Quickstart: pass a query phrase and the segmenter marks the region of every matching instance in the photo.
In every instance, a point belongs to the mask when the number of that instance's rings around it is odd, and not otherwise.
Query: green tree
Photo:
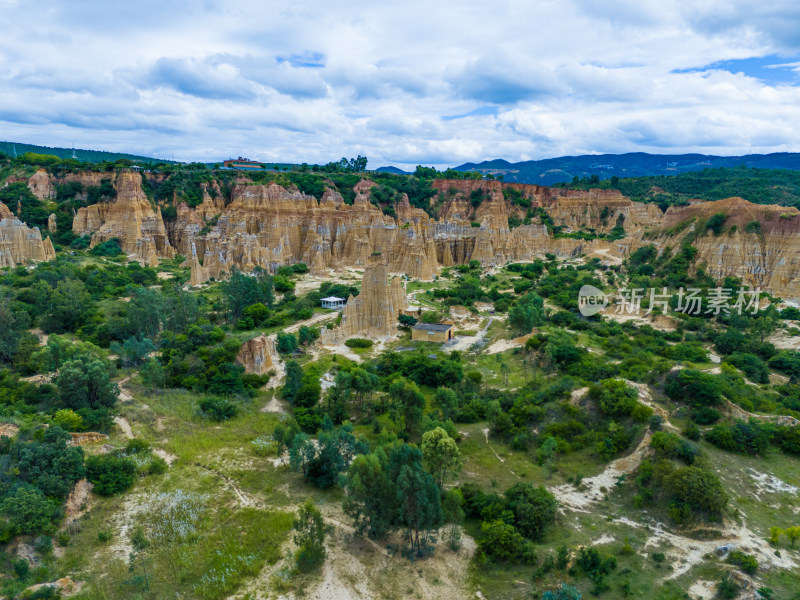
[[[780,536],[784,533],[784,530],[778,527],[770,527],[769,532],[770,530],[770,535],[769,542],[774,545],[778,545]]]
[[[131,336],[122,344],[116,342],[112,342],[111,347],[111,351],[119,356],[124,367],[137,367],[143,363],[150,353],[154,352],[157,349],[150,339],[146,338],[138,338]]]
[[[442,525],[442,512],[439,489],[430,474],[426,473],[418,462],[402,466],[397,481],[397,493],[400,522],[407,528],[411,542],[411,551],[421,556],[427,543],[427,534]]]
[[[398,319],[399,325],[403,328],[407,329],[412,327],[418,323],[417,319],[412,316],[404,314],[399,314]]]
[[[308,346],[314,342],[319,338],[320,334],[319,330],[315,328],[311,328],[304,325],[299,328],[298,333],[299,339],[299,343],[304,346]]]
[[[92,306],[91,297],[82,281],[73,279],[66,279],[58,283],[50,296],[47,310],[43,316],[41,324],[43,329],[48,332],[60,333],[67,331],[74,331],[85,322]]]
[[[365,534],[372,538],[384,538],[393,527],[393,508],[396,503],[393,486],[386,477],[385,468],[389,459],[380,447],[374,453],[358,455],[349,466],[346,482],[346,494],[343,501],[344,512],[353,520],[356,533]]]
[[[53,520],[57,512],[55,504],[46,498],[42,491],[35,487],[28,485],[21,485],[0,503],[0,511],[8,517],[11,528],[15,534],[29,534],[41,531],[47,528]]]
[[[406,430],[409,434],[416,430],[422,417],[425,404],[425,399],[416,384],[400,378],[396,380],[390,385],[389,394],[393,403],[393,409],[396,414],[402,414],[405,420],[405,426]]]
[[[537,458],[540,464],[542,465],[549,476],[553,466],[553,462],[557,453],[558,447],[558,441],[551,435],[547,435],[543,441],[537,452]]]
[[[359,408],[362,412],[365,408],[365,402],[371,398],[378,386],[378,377],[372,372],[360,367],[355,367],[350,370],[351,378],[351,388]]]
[[[118,385],[111,381],[110,372],[111,364],[88,353],[80,353],[62,364],[54,382],[58,388],[61,401],[65,407],[75,410],[85,408],[94,409],[107,408],[112,406],[116,403],[119,393]]]
[[[332,431],[322,431],[319,435],[316,445],[305,433],[296,435],[289,449],[290,463],[292,470],[302,472],[305,481],[320,488],[325,489],[330,487],[337,483],[340,474],[346,470],[349,463],[357,455],[366,451],[367,447],[352,434],[352,426],[344,426]]]
[[[303,572],[309,572],[319,567],[325,559],[326,553],[324,545],[326,534],[325,524],[321,513],[309,497],[300,508],[294,522],[294,541],[298,548],[295,557],[298,569]]]
[[[555,520],[558,504],[556,498],[542,486],[534,487],[528,483],[519,482],[507,490],[505,494],[508,508],[513,513],[515,526],[524,536],[534,540],[541,539],[545,531]]]
[[[253,276],[243,274],[239,269],[234,269],[228,281],[224,282],[221,287],[226,298],[230,320],[234,322],[240,318],[247,307],[259,303],[271,308],[274,302],[273,279],[264,272],[257,273]]]
[[[17,352],[22,330],[25,324],[25,320],[18,314],[11,311],[7,300],[0,305],[0,360],[7,362],[11,360]]]
[[[766,338],[775,331],[780,321],[770,316],[762,316],[755,319],[752,323],[752,330],[759,337],[759,341],[763,343]]]
[[[477,541],[479,547],[485,555],[497,561],[523,562],[523,555],[529,554],[526,542],[520,532],[512,525],[501,519],[490,521],[484,521],[481,525],[481,532]]]
[[[464,502],[464,498],[460,489],[453,488],[443,493],[442,498],[442,504],[443,518],[444,522],[454,524],[460,524],[464,521],[465,515],[463,508]]]
[[[451,389],[444,387],[438,387],[435,396],[435,401],[439,406],[444,419],[454,419],[458,411],[459,403],[457,394]]]
[[[75,432],[83,430],[84,425],[82,417],[70,409],[61,409],[56,412],[53,417],[53,424],[68,432]]]
[[[164,387],[166,380],[166,375],[164,369],[159,361],[155,357],[150,357],[141,369],[140,372],[143,384],[150,390],[162,389]]]
[[[289,354],[295,352],[298,348],[298,339],[294,334],[290,333],[279,332],[277,335],[277,340],[276,347],[279,353],[284,354]]]
[[[535,293],[531,292],[520,298],[508,312],[508,321],[513,333],[520,336],[530,334],[533,328],[543,323],[544,315],[544,302],[542,298]]]
[[[135,463],[130,458],[124,458],[111,454],[89,456],[86,460],[87,474],[87,479],[93,483],[95,492],[104,496],[110,496],[124,492],[133,485],[136,473]]]
[[[285,381],[282,390],[283,398],[292,403],[293,403],[297,393],[303,384],[303,372],[302,368],[298,362],[294,360],[290,360],[285,362]]]
[[[714,515],[720,515],[728,504],[728,496],[718,478],[713,473],[694,466],[687,466],[676,469],[672,474],[665,478],[664,484],[666,489],[670,490],[674,506],[678,510],[672,514],[680,520],[688,518],[699,512]]]
[[[433,476],[436,483],[441,488],[448,473],[455,474],[460,466],[460,452],[454,440],[448,436],[447,432],[442,427],[438,427],[423,434],[421,446],[423,464],[426,470]]]
[[[796,542],[800,537],[800,526],[795,526],[785,529],[783,532],[789,540],[792,548],[794,548]]]

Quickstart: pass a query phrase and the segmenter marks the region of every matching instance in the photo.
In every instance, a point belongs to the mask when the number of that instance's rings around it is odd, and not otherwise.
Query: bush
[[[483,522],[481,526],[481,535],[478,541],[478,545],[485,555],[496,561],[505,561],[530,564],[536,563],[536,559],[532,543],[526,541],[513,525],[508,524],[502,520],[498,519],[490,522]]]
[[[763,455],[769,445],[769,435],[764,425],[754,421],[737,421],[734,425],[724,424],[716,425],[712,430],[706,433],[705,437],[709,442],[726,451],[753,455],[758,454]]]
[[[542,486],[535,488],[530,484],[520,482],[508,489],[505,493],[508,509],[513,513],[515,526],[524,536],[534,540],[541,539],[546,529],[554,522],[558,504],[554,496]]]
[[[589,396],[598,403],[600,410],[604,413],[611,416],[627,416],[631,414],[638,404],[638,391],[621,380],[613,379],[607,379],[592,385],[589,390]]]
[[[166,472],[168,468],[168,463],[162,458],[157,456],[152,458],[148,466],[148,474],[153,475],[158,475],[162,474]]]
[[[742,371],[751,381],[764,384],[769,383],[769,369],[764,361],[756,355],[748,353],[735,352],[725,360]]]
[[[671,373],[666,377],[664,390],[669,398],[676,401],[684,401],[696,407],[705,407],[719,403],[722,399],[719,381],[714,375],[691,369],[682,369]]]
[[[124,492],[133,485],[136,471],[135,463],[130,458],[124,458],[111,454],[90,456],[86,459],[87,479],[94,484],[94,491],[100,495],[109,496]]]
[[[70,432],[75,432],[82,431],[84,427],[83,420],[81,416],[70,409],[62,409],[57,411],[53,417],[53,424],[59,426],[64,430]]]
[[[373,343],[370,339],[356,338],[351,338],[345,341],[345,345],[351,348],[368,348],[372,347]]]
[[[727,562],[738,567],[744,572],[750,575],[754,575],[758,570],[758,561],[755,556],[749,555],[737,550],[731,551],[726,561]]]
[[[237,407],[228,399],[220,397],[208,397],[201,400],[198,405],[200,414],[205,417],[218,422],[224,421],[234,417],[237,412]]]
[[[112,238],[96,246],[90,250],[90,254],[98,256],[116,256],[122,253],[118,238]]]
[[[727,505],[728,497],[717,476],[710,472],[694,466],[685,466],[677,469],[664,479],[665,488],[671,491],[673,507],[678,510],[672,512],[678,522],[689,520],[696,513],[703,513],[714,516],[720,515]]]

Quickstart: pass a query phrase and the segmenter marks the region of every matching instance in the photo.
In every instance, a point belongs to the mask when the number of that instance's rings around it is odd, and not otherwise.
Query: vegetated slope
[[[0,141],[0,151],[10,156],[19,155],[30,152],[30,153],[52,155],[64,159],[73,158],[73,153],[78,161],[92,163],[122,159],[145,163],[175,163],[173,161],[131,154],[94,150],[42,146],[38,145],[14,142]]]
[[[713,201],[737,196],[759,204],[778,204],[788,206],[800,206],[800,171],[783,169],[747,168],[708,168],[703,170],[675,175],[660,175],[624,178],[616,178],[600,181],[585,178],[565,185],[571,189],[616,189],[633,201],[646,202],[656,202],[660,204],[679,204],[694,199]]]
[[[411,339],[407,330],[377,345],[350,338],[347,355],[324,344],[322,297],[353,295],[355,279],[343,271],[311,276],[305,263],[280,266],[274,275],[233,273],[228,280],[184,287],[190,274],[180,258],[154,257],[155,269],[128,262],[119,239],[110,238],[90,250],[76,245],[51,262],[0,274],[0,323],[0,419],[15,441],[0,443],[10,485],[0,491],[9,560],[0,564],[2,596],[66,575],[84,583],[83,598],[230,598],[283,596],[317,598],[476,598],[518,598],[569,585],[587,597],[672,599],[699,582],[713,590],[727,573],[733,586],[774,588],[775,597],[789,597],[798,586],[795,540],[799,441],[790,423],[800,415],[800,355],[777,344],[796,344],[800,311],[773,307],[757,315],[640,317],[619,324],[612,313],[586,320],[576,311],[580,287],[711,287],[720,282],[703,270],[690,246],[659,254],[654,246],[641,247],[624,264],[556,257],[484,268],[478,260],[444,269],[435,282],[408,281],[409,300],[427,309],[419,318],[434,323],[458,316],[463,351]],[[291,545],[292,512],[309,496],[323,513],[325,558]],[[722,235],[751,221],[733,210],[740,201],[728,203],[731,220],[711,220],[718,208],[688,206]],[[276,374],[245,372],[242,344],[260,335],[261,360],[276,365]],[[90,516],[58,531],[64,520],[56,508],[84,505]],[[121,171],[110,193],[133,199],[133,173]],[[94,500],[74,501],[84,474],[94,485]],[[505,201],[499,182],[486,182],[493,196],[484,211]],[[64,203],[104,193],[80,184]],[[73,433],[99,441],[81,449],[67,445]],[[168,195],[201,186],[190,177]],[[207,207],[226,194],[221,180],[218,194],[201,200]],[[632,232],[638,216],[630,213],[624,224]],[[26,570],[24,555],[44,565]],[[605,227],[613,229],[617,215],[608,214]],[[614,193],[607,205],[624,200]]]
[[[766,169],[800,169],[800,153],[777,153],[762,155],[758,154],[730,157],[696,154],[668,155],[657,155],[644,153],[571,156],[513,163],[500,159],[475,163],[466,163],[454,168],[460,171],[478,171],[486,174],[503,175],[506,181],[544,185],[569,182],[575,177],[583,178],[597,175],[600,180],[609,179],[613,176],[621,177],[637,177],[659,175],[672,175],[711,168],[744,166]]]

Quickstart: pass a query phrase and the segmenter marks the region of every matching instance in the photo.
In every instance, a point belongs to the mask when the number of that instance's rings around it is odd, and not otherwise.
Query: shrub
[[[505,494],[509,510],[513,513],[515,526],[523,535],[534,540],[541,539],[547,527],[554,522],[558,504],[554,496],[542,486],[535,488],[530,484],[520,482],[508,489]]]
[[[727,358],[726,361],[742,371],[751,381],[764,384],[769,383],[769,369],[764,361],[754,354],[738,352],[735,352]]]
[[[737,550],[731,551],[726,561],[727,562],[738,567],[744,572],[750,575],[754,575],[758,570],[758,561],[755,556],[746,554]]]
[[[71,409],[62,409],[57,411],[53,417],[53,424],[59,426],[64,430],[70,432],[77,432],[83,430],[84,426],[82,417]]]
[[[90,456],[86,459],[87,479],[94,484],[94,491],[101,495],[109,496],[124,492],[133,485],[136,471],[135,463],[130,458],[124,458],[111,454]]]
[[[148,466],[148,473],[151,475],[158,475],[162,474],[166,472],[168,468],[167,462],[162,458],[157,456],[152,458]]]
[[[106,543],[112,539],[113,535],[110,531],[104,530],[99,532],[98,532],[97,536],[98,542],[102,543]]]
[[[198,405],[200,414],[205,417],[218,422],[224,421],[234,417],[237,412],[237,407],[228,399],[220,397],[208,397],[201,400]]]
[[[602,412],[611,416],[629,416],[637,406],[638,393],[636,389],[630,386],[621,380],[615,379],[607,379],[591,386],[589,390],[589,396],[597,402],[599,407]]]
[[[728,497],[717,476],[710,472],[694,466],[685,466],[677,469],[664,479],[665,488],[671,491],[674,507],[678,510],[672,514],[679,521],[687,520],[697,512],[705,513],[714,516],[721,514],[728,502]]]
[[[717,425],[710,431],[706,433],[705,437],[709,442],[726,451],[752,455],[759,454],[763,455],[769,445],[769,436],[765,427],[760,423],[753,421],[746,422],[738,420],[734,425],[723,424]]]
[[[0,511],[8,516],[10,530],[17,534],[27,534],[42,530],[48,527],[56,514],[56,506],[50,501],[45,496],[39,489],[29,485],[22,485],[12,494],[6,497],[0,505]]]
[[[118,238],[112,238],[96,246],[90,250],[90,253],[97,256],[116,256],[122,253]]]
[[[719,403],[722,397],[719,381],[714,375],[691,369],[682,369],[671,373],[666,377],[664,390],[669,398],[676,401],[684,401],[697,407],[705,407]]]
[[[351,338],[345,341],[345,345],[351,348],[368,348],[372,347],[373,343],[371,340],[362,338]]]
[[[478,541],[479,547],[485,555],[496,561],[521,562],[531,564],[536,562],[535,555],[531,543],[526,541],[516,528],[500,519],[489,522],[483,522],[481,526],[481,535]]]

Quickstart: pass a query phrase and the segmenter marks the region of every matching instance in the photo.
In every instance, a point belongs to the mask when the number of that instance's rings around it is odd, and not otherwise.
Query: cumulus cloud
[[[602,3],[585,0],[502,0],[492,3],[410,0],[400,13],[390,5],[349,0],[334,4],[313,0],[287,5],[249,1],[180,0],[175,2],[108,3],[95,0],[0,0],[0,137],[43,144],[102,148],[190,160],[216,161],[239,153],[267,161],[326,162],[343,156],[368,155],[371,168],[390,163],[407,168],[419,164],[448,165],[499,157],[512,161],[566,154],[627,151],[735,153],[795,150],[800,133],[800,6],[793,0],[775,0],[757,5],[742,0],[612,0]]]

